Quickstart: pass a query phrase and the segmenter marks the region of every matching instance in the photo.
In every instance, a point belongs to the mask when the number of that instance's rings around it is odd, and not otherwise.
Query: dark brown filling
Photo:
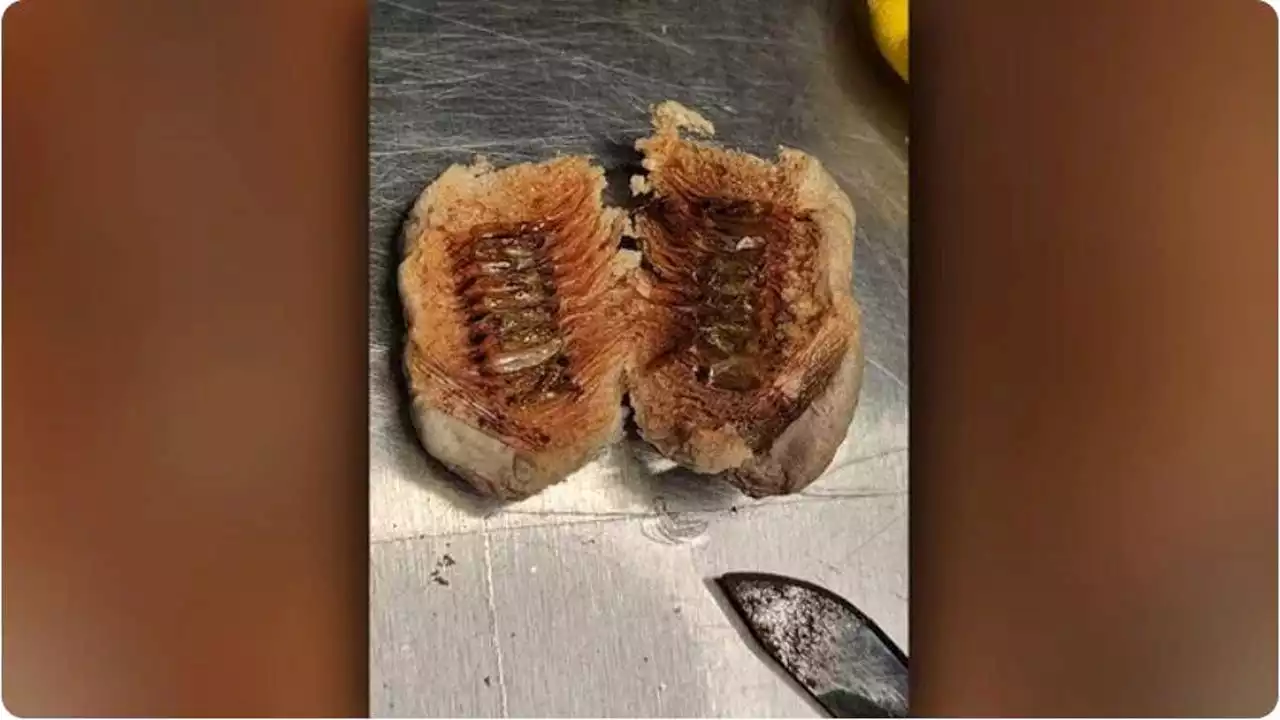
[[[469,357],[483,375],[497,380],[509,404],[526,405],[558,399],[580,390],[570,374],[564,339],[558,324],[560,305],[551,259],[547,252],[548,234],[540,228],[524,226],[514,230],[478,229],[455,266],[456,292],[465,315],[468,329]]]
[[[653,199],[645,209],[644,250],[646,266],[655,284],[649,295],[668,309],[670,342],[665,344],[651,366],[672,378],[673,406],[682,414],[676,423],[687,430],[733,417],[743,437],[755,452],[763,451],[821,393],[842,355],[842,347],[816,350],[801,376],[791,381],[787,393],[775,392],[769,381],[811,343],[825,318],[827,301],[817,285],[817,234],[809,218],[768,202],[670,194]],[[688,377],[696,382],[687,390],[675,379]]]
[[[693,317],[695,325],[690,346],[698,379],[717,390],[754,391],[762,385],[766,371],[767,337],[764,333],[770,311],[775,304],[768,298],[766,260],[770,238],[776,233],[769,223],[771,208],[761,203],[707,199],[696,204],[691,210],[689,234],[697,247],[690,277],[697,290],[696,307]]]

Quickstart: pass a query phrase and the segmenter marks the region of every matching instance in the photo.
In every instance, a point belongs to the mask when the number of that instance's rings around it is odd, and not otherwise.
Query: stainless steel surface
[[[736,615],[741,618],[762,649],[834,718],[903,717],[907,716],[908,680],[906,656],[869,617],[830,590],[802,580],[771,573],[729,573],[715,579]]]
[[[901,647],[907,646],[907,174],[904,111],[851,50],[850,3],[815,0],[562,0],[483,4],[465,0],[383,0],[370,7],[370,361],[371,701],[374,715],[813,716],[814,710],[786,679],[758,660],[719,605],[707,579],[734,570],[766,571],[808,578],[843,595],[876,618]],[[633,139],[647,131],[647,105],[666,98],[677,99],[713,119],[723,141],[766,155],[783,143],[818,155],[850,195],[858,212],[854,287],[862,306],[868,363],[860,407],[836,461],[820,481],[796,496],[752,502],[725,486],[672,469],[636,444],[616,447],[568,480],[527,501],[504,507],[477,500],[421,451],[406,418],[398,367],[403,329],[394,283],[399,228],[416,194],[444,168],[481,152],[498,164],[541,159],[560,153],[591,153],[610,170],[612,199],[624,198]]]

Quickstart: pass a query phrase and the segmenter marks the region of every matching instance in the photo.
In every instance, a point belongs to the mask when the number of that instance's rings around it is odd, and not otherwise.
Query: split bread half
[[[506,499],[524,498],[564,478],[623,435],[624,395],[629,395],[639,433],[660,452],[697,473],[720,474],[752,497],[798,491],[823,473],[844,437],[857,403],[863,366],[858,309],[851,292],[854,213],[850,202],[816,159],[796,150],[783,150],[775,163],[686,137],[685,133],[709,137],[714,130],[703,117],[671,101],[654,107],[654,134],[637,142],[647,172],[631,181],[643,204],[633,217],[602,204],[603,171],[581,156],[496,169],[485,162],[452,166],[423,191],[406,226],[399,284],[408,327],[404,363],[416,429],[426,450],[484,494]],[[642,254],[619,249],[623,232],[637,236]]]
[[[399,269],[399,287],[408,327],[404,363],[417,433],[428,452],[484,494],[505,499],[524,498],[569,475],[602,447],[620,439],[623,418],[624,316],[625,285],[618,245],[626,217],[620,210],[602,207],[603,171],[578,156],[496,170],[485,162],[449,168],[422,193],[405,228],[405,254]]]
[[[815,158],[796,150],[782,149],[776,163],[685,137],[682,132],[709,137],[715,131],[706,119],[672,101],[655,107],[652,136],[638,141],[646,174],[632,179],[633,190],[648,200],[633,221],[646,262],[633,281],[644,301],[636,362],[628,377],[630,399],[641,436],[671,459],[699,473],[720,473],[752,497],[800,491],[824,472],[845,436],[857,403],[863,369],[859,309],[852,295],[854,211],[847,197]]]

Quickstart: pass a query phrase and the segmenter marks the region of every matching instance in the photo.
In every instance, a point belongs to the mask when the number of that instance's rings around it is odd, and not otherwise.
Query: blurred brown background
[[[3,521],[4,703],[13,713],[66,715],[360,715],[366,713],[366,410],[364,384],[365,18],[361,3],[327,0],[300,2],[126,2],[24,0],[4,14],[3,76],[5,425]]]
[[[954,714],[1261,715],[1276,703],[1277,569],[1277,25],[1270,8],[1256,2],[920,2],[913,7],[913,253],[912,614],[915,711]]]
[[[1261,715],[1276,703],[1277,34],[1274,14],[1260,2],[915,1],[913,109],[913,704],[920,715]],[[3,29],[4,381],[4,704],[17,715],[359,715],[366,710],[365,7],[349,0],[201,1],[23,0],[5,13]]]

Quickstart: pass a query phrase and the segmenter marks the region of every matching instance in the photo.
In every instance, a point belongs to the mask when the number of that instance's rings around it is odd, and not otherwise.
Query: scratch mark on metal
[[[909,495],[906,490],[891,490],[879,491],[869,490],[867,491],[857,491],[845,492],[839,491],[829,492],[801,493],[806,497],[817,499],[864,499],[890,497],[901,497]]]
[[[488,528],[487,517],[483,522],[483,543],[485,570],[486,598],[491,624],[491,640],[494,650],[499,691],[501,715],[504,718],[510,717],[508,701],[508,691],[505,674],[504,652],[499,631],[493,577],[493,559],[490,534]]]
[[[880,371],[893,381],[895,384],[904,390],[908,389],[906,383],[894,373],[890,371],[876,359],[868,355],[866,358],[867,363]]]
[[[642,527],[642,532],[647,538],[661,544],[676,545],[695,542],[704,535],[710,525],[699,513],[681,512],[672,512],[668,510],[665,499],[658,496],[653,502],[654,514]]]
[[[427,146],[370,151],[369,156],[374,157],[381,157],[418,154],[436,152],[448,152],[508,146],[547,146],[589,139],[586,135],[573,135],[549,136],[538,138],[514,138],[489,141],[462,143],[452,143]]]
[[[832,474],[852,466],[869,462],[890,456],[901,454],[907,452],[908,448],[904,447],[896,447],[868,455],[855,458],[831,467],[824,473],[824,477]],[[816,492],[811,489],[802,491],[800,494],[810,496],[822,496],[820,492]]]
[[[851,559],[857,556],[859,552],[875,540],[882,536],[891,528],[905,517],[905,513],[896,513],[894,518],[876,530],[851,550],[847,555]]]
[[[631,29],[638,34],[651,40],[659,44],[679,50],[691,56],[696,56],[696,52],[691,48],[672,39],[632,26]]]
[[[887,490],[882,492],[866,491],[819,493],[803,493],[750,504],[735,505],[737,512],[724,508],[697,508],[680,510],[680,515],[685,518],[703,520],[715,517],[724,518],[745,516],[758,511],[844,500],[869,500],[881,498],[904,497],[910,494],[905,490]],[[525,517],[532,521],[490,528],[487,532],[514,532],[532,528],[548,528],[592,524],[600,525],[637,520],[650,521],[655,518],[654,512],[620,512],[560,511],[556,510],[536,511],[507,509],[500,512],[503,517]],[[403,535],[385,536],[370,541],[371,546],[401,542],[409,542],[421,539],[468,535],[475,531],[408,533]]]
[[[489,27],[457,19],[438,13],[430,13],[421,9],[408,6],[389,0],[381,0],[387,5],[410,13],[428,16],[441,21],[525,46],[542,53],[557,57],[563,57],[567,59],[648,83],[680,87],[677,83],[638,73],[585,56],[548,47],[542,43],[531,39],[502,32]]]

